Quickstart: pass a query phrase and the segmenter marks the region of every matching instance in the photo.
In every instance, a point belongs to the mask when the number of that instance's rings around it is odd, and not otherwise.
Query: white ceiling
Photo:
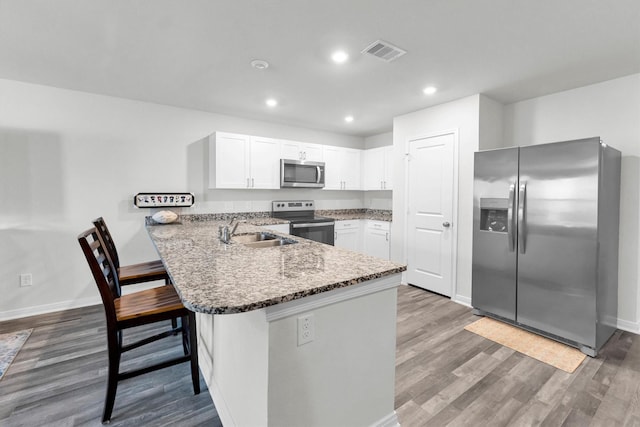
[[[504,104],[640,72],[640,0],[171,0],[0,0],[0,78],[4,78],[163,104],[365,136],[390,130],[394,116],[482,92]],[[390,64],[359,52],[379,38],[409,52]],[[340,66],[331,62],[330,53],[338,47],[350,53],[350,61]],[[252,59],[264,59],[272,65],[264,71],[249,66]],[[266,97],[277,97],[281,105],[272,110],[264,105]],[[430,98],[421,92],[426,85],[436,85],[440,90]],[[356,119],[347,125],[342,118],[351,113]]]

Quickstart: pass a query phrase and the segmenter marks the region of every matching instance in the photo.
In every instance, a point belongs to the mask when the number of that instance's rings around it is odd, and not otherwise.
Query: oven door
[[[297,223],[293,221],[290,225],[290,234],[296,236],[322,243],[330,245],[334,245],[334,222],[328,221],[330,222],[310,222],[306,223],[302,222]]]
[[[325,178],[324,174],[325,166],[324,162],[311,162],[281,159],[281,180],[280,184],[281,188],[295,187],[300,188],[324,188]]]

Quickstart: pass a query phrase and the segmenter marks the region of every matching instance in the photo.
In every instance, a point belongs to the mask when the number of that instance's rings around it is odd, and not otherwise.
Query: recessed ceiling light
[[[429,86],[423,89],[423,93],[427,95],[431,95],[437,92],[437,88],[433,86]]]
[[[255,60],[251,61],[251,66],[257,69],[263,70],[269,67],[269,63],[263,60]]]
[[[347,53],[341,50],[338,50],[333,53],[331,57],[334,62],[339,64],[343,63],[347,61],[349,57]]]
[[[352,122],[353,122],[354,118],[353,116],[349,115],[344,118],[345,121],[349,123]]]
[[[276,99],[270,98],[265,101],[266,105],[270,107],[274,107],[278,105],[278,103]]]

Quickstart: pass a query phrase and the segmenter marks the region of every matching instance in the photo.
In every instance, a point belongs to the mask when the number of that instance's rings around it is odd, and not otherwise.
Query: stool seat
[[[151,281],[160,280],[168,280],[168,275],[164,266],[160,259],[152,261],[122,266],[118,267],[118,274],[121,285],[126,285]]]

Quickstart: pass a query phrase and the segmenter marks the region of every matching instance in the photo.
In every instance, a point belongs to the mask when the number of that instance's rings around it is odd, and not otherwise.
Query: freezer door
[[[597,213],[599,154],[600,149],[599,138],[571,141],[520,148],[519,217],[517,322],[584,345],[595,348],[597,259]]]
[[[518,178],[518,148],[475,152],[474,175],[474,204],[472,290],[472,304],[475,308],[515,321],[516,317],[516,268],[517,230],[516,215]]]

